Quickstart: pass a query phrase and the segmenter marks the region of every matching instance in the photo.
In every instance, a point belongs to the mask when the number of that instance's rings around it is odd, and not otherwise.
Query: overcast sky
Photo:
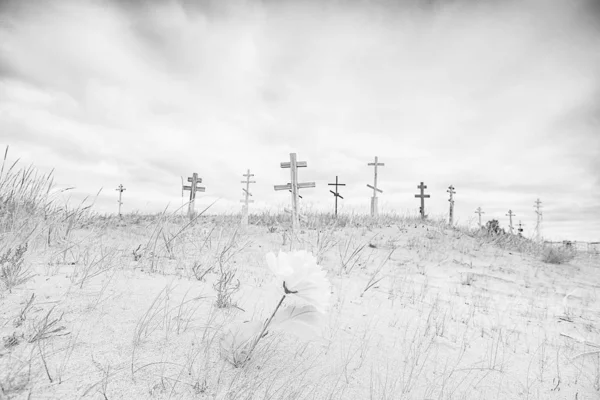
[[[289,183],[289,170],[279,168],[292,151],[309,166],[299,170],[300,182],[316,182],[316,188],[303,190],[302,204],[316,210],[333,211],[333,198],[327,185],[340,176],[341,210],[368,213],[374,169],[366,165],[376,156],[386,165],[379,169],[380,211],[418,212],[417,185],[423,180],[427,186],[426,211],[431,215],[448,214],[448,185],[456,187],[455,219],[464,224],[475,219],[478,205],[485,211],[484,221],[496,217],[506,228],[510,208],[525,225],[525,234],[531,234],[535,224],[534,200],[542,199],[545,238],[600,241],[600,2],[591,0],[447,1],[422,0],[374,1],[25,1],[0,1],[0,146],[10,145],[9,159],[33,164],[43,171],[54,169],[58,187],[74,186],[73,201],[102,191],[96,202],[97,212],[117,212],[117,185],[125,185],[123,211],[157,212],[169,204],[173,210],[182,205],[181,181],[197,171],[206,189],[197,207],[219,199],[213,211],[239,212],[243,176],[248,168],[255,174],[252,209],[278,211],[289,202],[289,192],[275,192],[272,185]]]

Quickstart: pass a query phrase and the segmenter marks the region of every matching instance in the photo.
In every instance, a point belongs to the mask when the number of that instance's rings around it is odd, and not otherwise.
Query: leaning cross
[[[281,168],[290,168],[291,183],[284,185],[275,185],[274,190],[287,190],[291,191],[291,198],[292,206],[290,211],[292,218],[292,228],[294,231],[298,229],[299,222],[298,203],[299,189],[308,188],[314,188],[316,182],[298,183],[298,173],[297,169],[301,167],[307,167],[307,163],[304,161],[296,161],[296,153],[290,153],[290,162],[281,162],[280,164]]]
[[[338,176],[336,176],[336,182],[334,183],[330,183],[327,185],[334,186],[335,186],[335,192],[331,190],[329,191],[334,195],[335,201],[335,215],[337,218],[337,214],[338,206],[337,208],[338,201],[338,197],[342,199],[344,198],[339,194],[338,190],[338,186],[345,186],[345,184],[338,183]]]
[[[453,220],[454,202],[453,195],[457,193],[453,190],[455,189],[452,184],[448,189],[447,192],[449,193],[450,197],[448,201],[450,202],[449,217],[449,223],[451,227],[453,224]]]
[[[254,176],[254,174],[250,174],[250,170],[248,168],[247,173],[242,175],[247,179],[240,182],[246,184],[246,188],[241,188],[244,192],[245,198],[239,201],[245,204],[242,207],[242,225],[247,227],[248,223],[248,204],[254,202],[254,200],[248,198],[253,195],[249,192],[250,183],[256,183],[256,181],[251,181],[250,178]]]
[[[368,163],[368,166],[374,166],[374,183],[372,186],[367,183],[367,187],[373,189],[373,195],[371,199],[371,216],[374,217],[378,214],[378,205],[377,192],[383,193],[384,192],[377,187],[377,176],[378,178],[377,169],[378,166],[385,166],[385,163],[378,163],[378,158],[376,155],[373,163]]]
[[[507,215],[505,216],[509,216],[509,225],[510,233],[513,234],[513,228],[512,217],[517,215],[513,213],[512,210],[509,210]]]
[[[190,200],[188,206],[188,215],[191,220],[194,215],[194,207],[196,192],[205,192],[205,187],[196,186],[200,183],[202,183],[202,178],[199,178],[197,173],[193,173],[192,177],[188,177],[186,180],[192,184],[189,186],[184,185],[182,190],[190,190]]]
[[[479,224],[480,228],[482,227],[481,218],[481,214],[482,214],[486,213],[482,211],[481,207],[478,207],[476,211],[474,212],[478,214],[479,214]]]
[[[422,220],[423,219],[425,219],[425,206],[424,199],[426,198],[430,198],[430,194],[424,194],[424,189],[428,188],[427,187],[423,182],[420,182],[420,185],[416,187],[420,190],[420,194],[414,194],[415,198],[420,198],[421,200],[420,212]]]

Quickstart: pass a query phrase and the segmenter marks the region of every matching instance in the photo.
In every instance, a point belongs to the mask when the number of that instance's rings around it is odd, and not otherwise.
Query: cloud
[[[317,182],[317,189],[307,189],[305,199],[326,210],[332,203],[328,185],[338,174],[344,183],[344,203],[368,210],[372,169],[365,165],[377,155],[387,165],[380,170],[381,203],[391,208],[414,210],[417,183],[424,180],[432,192],[431,210],[440,213],[447,211],[446,187],[453,183],[457,189],[457,208],[468,219],[477,205],[500,210],[522,207],[529,215],[534,198],[563,205],[578,201],[586,208],[600,196],[599,80],[600,60],[600,12],[596,1],[533,0],[497,2],[342,1],[308,2],[284,1],[96,1],[1,2],[0,13],[0,128],[6,141],[23,157],[43,167],[56,167],[59,182],[76,186],[83,193],[94,193],[101,187],[107,188],[96,203],[104,210],[114,209],[113,188],[121,182],[128,186],[127,206],[156,210],[180,199],[180,178],[198,172],[207,188],[205,199],[221,198],[224,211],[238,208],[242,175],[249,167],[256,175],[255,206],[285,203],[287,196],[273,191],[273,185],[287,183],[289,172],[278,167],[293,151],[310,166],[300,172],[300,180]],[[570,215],[583,232],[586,215],[557,208],[557,221]],[[584,208],[594,216],[600,215],[596,209]]]

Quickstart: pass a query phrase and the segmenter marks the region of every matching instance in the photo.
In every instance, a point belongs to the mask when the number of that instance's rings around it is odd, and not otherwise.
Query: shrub
[[[556,264],[560,264],[568,262],[572,260],[575,256],[575,251],[569,248],[565,247],[555,248],[557,247],[546,247],[542,253],[542,261],[546,263]]]

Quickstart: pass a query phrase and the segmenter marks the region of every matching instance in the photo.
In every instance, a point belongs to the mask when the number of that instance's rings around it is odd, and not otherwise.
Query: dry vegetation
[[[113,399],[534,399],[597,399],[600,395],[600,274],[598,257],[540,245],[526,238],[468,228],[451,228],[441,221],[423,221],[407,216],[383,215],[375,219],[358,215],[310,214],[301,232],[290,233],[285,215],[251,215],[248,230],[239,229],[239,216],[199,216],[191,223],[177,213],[164,212],[157,215],[125,215],[122,219],[95,215],[86,203],[72,210],[59,206],[51,193],[51,176],[38,176],[33,168],[20,169],[3,165],[0,187],[0,398]],[[319,340],[303,340],[269,331],[249,362],[241,368],[219,344],[227,325],[234,321],[265,321],[277,299],[265,261],[267,251],[309,249],[325,269],[332,284],[332,303]]]

